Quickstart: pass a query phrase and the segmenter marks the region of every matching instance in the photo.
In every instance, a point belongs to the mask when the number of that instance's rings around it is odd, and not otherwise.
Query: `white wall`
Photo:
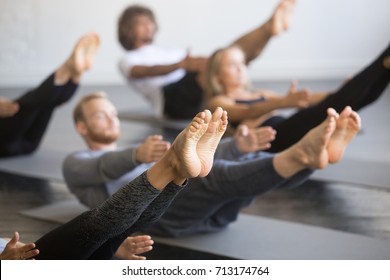
[[[278,1],[274,0],[142,0],[136,1],[126,0],[0,0],[0,86],[18,86],[35,84],[61,63],[69,54],[73,44],[81,34],[91,30],[97,31],[102,36],[102,46],[93,70],[85,75],[85,84],[120,83],[124,82],[117,68],[117,62],[122,52],[116,38],[116,22],[121,11],[129,4],[140,3],[150,6],[156,13],[160,29],[157,40],[160,45],[190,48],[194,54],[210,54],[215,48],[224,46],[245,31],[252,29],[267,19]],[[390,0],[299,0],[293,17],[291,29],[285,34],[273,40],[260,59],[251,65],[251,73],[254,79],[281,79],[340,78],[359,70],[390,42]]]

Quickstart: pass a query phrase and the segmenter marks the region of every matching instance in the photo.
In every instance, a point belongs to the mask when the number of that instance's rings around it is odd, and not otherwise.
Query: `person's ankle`
[[[384,58],[383,63],[383,64],[386,69],[390,69],[390,56],[388,56]]]

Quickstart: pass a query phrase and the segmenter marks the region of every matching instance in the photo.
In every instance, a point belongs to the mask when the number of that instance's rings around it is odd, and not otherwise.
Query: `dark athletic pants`
[[[330,107],[334,108],[337,112],[341,112],[346,106],[351,106],[353,110],[357,111],[377,100],[381,95],[389,83],[390,79],[390,69],[386,69],[383,65],[383,59],[390,54],[390,46],[385,49],[381,55],[368,66],[334,93],[330,95],[320,103],[316,105],[299,111],[290,117],[282,120],[278,119],[274,122],[271,119],[269,123],[265,122],[262,126],[271,125],[277,132],[277,138],[271,143],[272,147],[266,151],[274,153],[282,151],[299,141],[308,131],[323,122],[327,115],[326,110]]]
[[[172,119],[191,119],[201,110],[203,90],[198,84],[196,80],[198,73],[187,73],[182,79],[177,82],[168,85],[163,88],[164,96],[164,115]]]
[[[0,118],[0,157],[7,157],[32,153],[37,149],[40,143],[48,125],[54,110],[57,106],[69,100],[77,90],[78,85],[70,81],[63,85],[54,85],[54,74],[52,74],[40,85],[36,88],[28,92],[16,100],[20,107],[19,112],[12,117]]]

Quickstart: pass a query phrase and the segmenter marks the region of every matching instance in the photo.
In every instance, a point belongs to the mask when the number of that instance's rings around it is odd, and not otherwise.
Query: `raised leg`
[[[250,62],[259,56],[271,38],[280,34],[288,29],[290,25],[291,17],[296,0],[281,0],[274,11],[273,15],[263,24],[259,27],[245,34],[233,42],[232,45],[238,45],[242,49],[246,56],[246,62],[249,63]]]

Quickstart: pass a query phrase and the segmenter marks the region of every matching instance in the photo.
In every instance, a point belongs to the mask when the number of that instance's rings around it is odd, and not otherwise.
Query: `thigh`
[[[30,110],[24,110],[19,112],[15,115],[11,117],[5,118],[0,118],[0,157],[11,156],[21,154],[23,150],[23,144],[26,133],[30,128],[33,124],[36,116],[38,112]]]

